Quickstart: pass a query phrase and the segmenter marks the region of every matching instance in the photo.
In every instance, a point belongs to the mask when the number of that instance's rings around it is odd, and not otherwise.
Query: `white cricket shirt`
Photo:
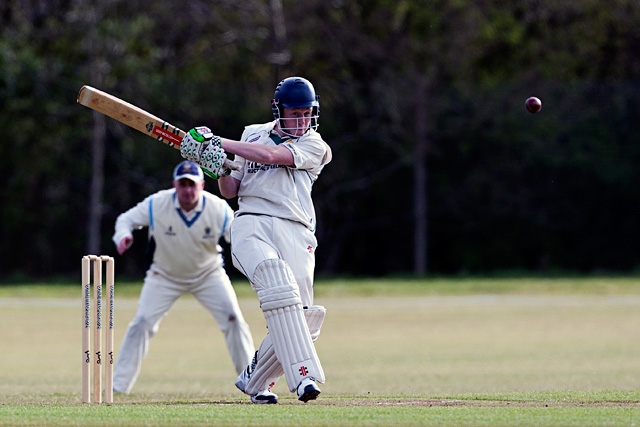
[[[234,160],[241,165],[240,170],[232,171],[231,176],[241,181],[238,191],[238,215],[249,213],[256,214],[263,214],[299,222],[314,231],[316,226],[316,217],[311,195],[312,187],[325,165],[331,161],[332,155],[330,147],[323,140],[318,132],[310,130],[299,138],[280,138],[272,133],[276,121],[267,123],[247,126],[242,134],[241,141],[257,144],[274,146],[281,143],[293,153],[295,167],[291,168],[283,165],[266,165],[250,161],[236,155]]]
[[[113,240],[116,245],[125,237],[131,235],[132,230],[148,226],[150,235],[153,235],[156,245],[151,270],[156,271],[174,282],[188,284],[197,282],[224,264],[219,243],[220,237],[229,242],[229,228],[234,214],[226,201],[204,190],[201,199],[196,207],[186,215],[180,208],[175,188],[160,191],[146,198],[134,207],[123,213],[116,220]]]

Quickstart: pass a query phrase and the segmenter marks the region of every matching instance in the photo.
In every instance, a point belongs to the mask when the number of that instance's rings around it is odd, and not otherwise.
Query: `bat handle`
[[[225,159],[225,163],[224,161],[225,166],[231,170],[240,170],[240,165],[237,163],[228,159]]]

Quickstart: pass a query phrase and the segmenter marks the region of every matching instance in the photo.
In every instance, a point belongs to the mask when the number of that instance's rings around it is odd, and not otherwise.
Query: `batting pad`
[[[265,337],[260,346],[257,357],[257,363],[251,375],[246,387],[245,394],[253,395],[263,390],[272,388],[278,380],[284,373],[283,369],[276,356],[270,334]],[[326,312],[325,308],[321,306],[311,306],[304,308],[304,313],[313,343],[317,340],[319,336]]]
[[[262,262],[256,268],[253,279],[253,286],[258,296],[277,358],[282,366],[290,391],[295,391],[300,382],[307,377],[313,377],[316,381],[323,383],[325,377],[308,328],[300,298],[298,286],[290,269],[284,261],[277,259],[270,259]]]

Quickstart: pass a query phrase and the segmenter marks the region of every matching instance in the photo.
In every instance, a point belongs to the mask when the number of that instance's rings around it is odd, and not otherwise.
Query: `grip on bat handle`
[[[224,162],[224,166],[232,170],[240,170],[240,166],[235,162],[227,158]]]

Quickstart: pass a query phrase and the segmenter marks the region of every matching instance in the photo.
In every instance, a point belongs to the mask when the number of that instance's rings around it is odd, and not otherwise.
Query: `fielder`
[[[312,186],[325,166],[332,160],[331,150],[318,133],[319,101],[312,84],[304,78],[288,77],[277,85],[272,103],[273,121],[246,127],[239,142],[214,136],[207,127],[193,128],[181,142],[181,153],[185,158],[198,162],[209,176],[218,179],[221,194],[226,198],[238,197],[239,208],[231,229],[231,243],[233,263],[249,280],[258,297],[269,331],[251,362],[236,380],[236,387],[250,396],[253,403],[278,403],[278,396],[270,390],[284,373],[290,391],[297,393],[298,399],[304,402],[317,398],[320,393],[317,383],[325,383],[324,373],[313,343],[318,338],[325,314],[324,307],[313,305],[313,280],[317,242],[315,237],[316,219],[311,196]],[[234,162],[239,170],[229,170],[222,166],[227,152],[235,155]]]
[[[250,361],[255,349],[249,327],[245,321],[234,290],[224,268],[219,241],[222,237],[228,242],[233,213],[226,201],[204,190],[204,175],[199,166],[192,161],[185,161],[176,166],[173,175],[173,188],[157,192],[122,214],[116,220],[113,240],[117,246],[117,251],[121,256],[133,243],[132,230],[148,226],[149,233],[150,262],[141,292],[136,315],[129,325],[120,349],[114,373],[114,392],[129,394],[140,372],[143,359],[147,354],[150,340],[157,332],[161,321],[178,298],[186,293],[191,293],[214,317],[226,340],[226,344],[237,373],[242,372]]]

